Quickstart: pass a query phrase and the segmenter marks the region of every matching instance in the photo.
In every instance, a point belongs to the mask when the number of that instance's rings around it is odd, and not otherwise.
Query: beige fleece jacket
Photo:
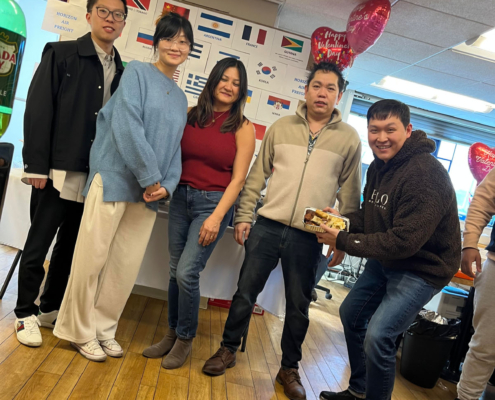
[[[341,214],[347,214],[359,209],[361,186],[361,142],[356,130],[342,120],[340,111],[335,109],[330,121],[320,133],[312,152],[308,157],[309,124],[306,118],[306,103],[300,105],[295,115],[281,118],[270,127],[265,135],[257,158],[253,165],[241,194],[240,203],[235,219],[235,224],[242,222],[252,223],[254,216],[254,210],[262,190],[268,185],[263,207],[257,212],[262,216],[299,229],[303,229],[303,214],[306,207],[322,208],[334,205],[337,198]]]
[[[463,244],[462,248],[478,248],[479,239],[484,229],[490,221],[493,215],[495,215],[495,169],[492,169],[477,188],[468,210],[468,213],[465,222],[465,227],[463,233]],[[489,255],[491,259],[495,258],[493,253],[491,251]]]

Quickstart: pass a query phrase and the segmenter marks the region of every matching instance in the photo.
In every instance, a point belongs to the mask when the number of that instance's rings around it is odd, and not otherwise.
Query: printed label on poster
[[[248,81],[250,85],[261,89],[267,89],[271,91],[280,92],[285,76],[287,65],[269,59],[257,57],[253,55],[251,55],[247,71],[248,77]]]
[[[272,124],[280,118],[286,116],[295,114],[299,100],[271,92],[262,91],[260,98],[258,110],[256,119]]]
[[[200,10],[197,17],[194,33],[195,40],[196,39],[212,43],[221,44],[222,46],[231,47],[232,42],[237,20],[228,16],[221,14],[219,14],[204,10]]]
[[[57,0],[48,0],[42,25],[42,29],[48,31],[61,35],[76,39],[90,31],[90,27],[86,20],[86,10],[84,8]]]
[[[249,55],[248,54],[214,44],[212,44],[211,46],[210,54],[208,58],[208,62],[206,66],[205,73],[209,74],[218,61],[222,59],[231,57],[236,59],[242,61],[245,67],[247,67],[249,59]]]
[[[241,51],[260,56],[269,58],[270,56],[272,45],[275,34],[275,30],[270,28],[255,24],[250,22],[238,21],[232,44],[232,48]]]
[[[249,86],[248,89],[248,94],[246,103],[244,111],[244,114],[247,118],[252,119],[256,118],[257,110],[258,110],[259,102],[262,90],[251,86]]]
[[[311,48],[311,40],[306,38],[280,31],[276,31],[272,47],[271,58],[300,68],[306,68],[309,59]]]
[[[307,84],[307,79],[309,75],[309,71],[304,70],[296,67],[288,66],[282,89],[282,94],[301,100],[305,100],[305,87]]]
[[[199,97],[205,85],[208,78],[208,74],[201,73],[194,71],[189,70],[185,70],[183,78],[182,77],[181,87],[185,94],[188,100],[188,104],[191,106],[196,105]]]

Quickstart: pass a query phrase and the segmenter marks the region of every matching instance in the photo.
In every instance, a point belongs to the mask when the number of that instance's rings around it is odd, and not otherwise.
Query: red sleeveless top
[[[231,180],[232,176],[233,165],[236,153],[236,141],[235,134],[231,133],[221,133],[220,129],[223,123],[227,118],[229,113],[215,112],[215,123],[202,129],[197,126],[186,125],[181,143],[182,159],[182,174],[180,180],[180,184],[188,185],[199,190],[224,192]]]

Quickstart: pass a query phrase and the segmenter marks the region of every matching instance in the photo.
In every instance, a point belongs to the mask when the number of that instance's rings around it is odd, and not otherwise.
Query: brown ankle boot
[[[300,376],[297,369],[286,369],[280,368],[275,380],[284,387],[284,394],[291,400],[306,400],[306,393],[304,388],[301,382]]]
[[[231,368],[235,366],[236,362],[236,354],[231,352],[230,350],[223,346],[221,346],[219,350],[208,360],[206,362],[202,370],[206,374],[216,376],[224,374],[227,368]]]
[[[169,328],[168,331],[162,340],[158,343],[147,348],[143,352],[143,356],[150,358],[160,358],[169,353],[173,347],[177,339],[177,336],[175,330]]]
[[[176,369],[181,367],[186,361],[188,356],[191,351],[192,347],[193,338],[189,339],[185,339],[177,338],[177,339],[173,347],[167,356],[163,360],[161,364],[163,368],[168,369]]]

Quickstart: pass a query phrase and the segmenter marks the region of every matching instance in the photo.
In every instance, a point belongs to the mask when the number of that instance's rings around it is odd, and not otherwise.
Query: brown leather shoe
[[[202,370],[206,374],[216,376],[224,374],[227,368],[231,368],[235,366],[236,362],[236,354],[231,352],[230,350],[223,346],[221,346],[217,352],[208,360],[206,362]]]
[[[291,400],[306,400],[306,393],[304,388],[301,382],[300,376],[297,369],[286,369],[280,368],[276,378],[276,381],[284,387],[284,394]]]

